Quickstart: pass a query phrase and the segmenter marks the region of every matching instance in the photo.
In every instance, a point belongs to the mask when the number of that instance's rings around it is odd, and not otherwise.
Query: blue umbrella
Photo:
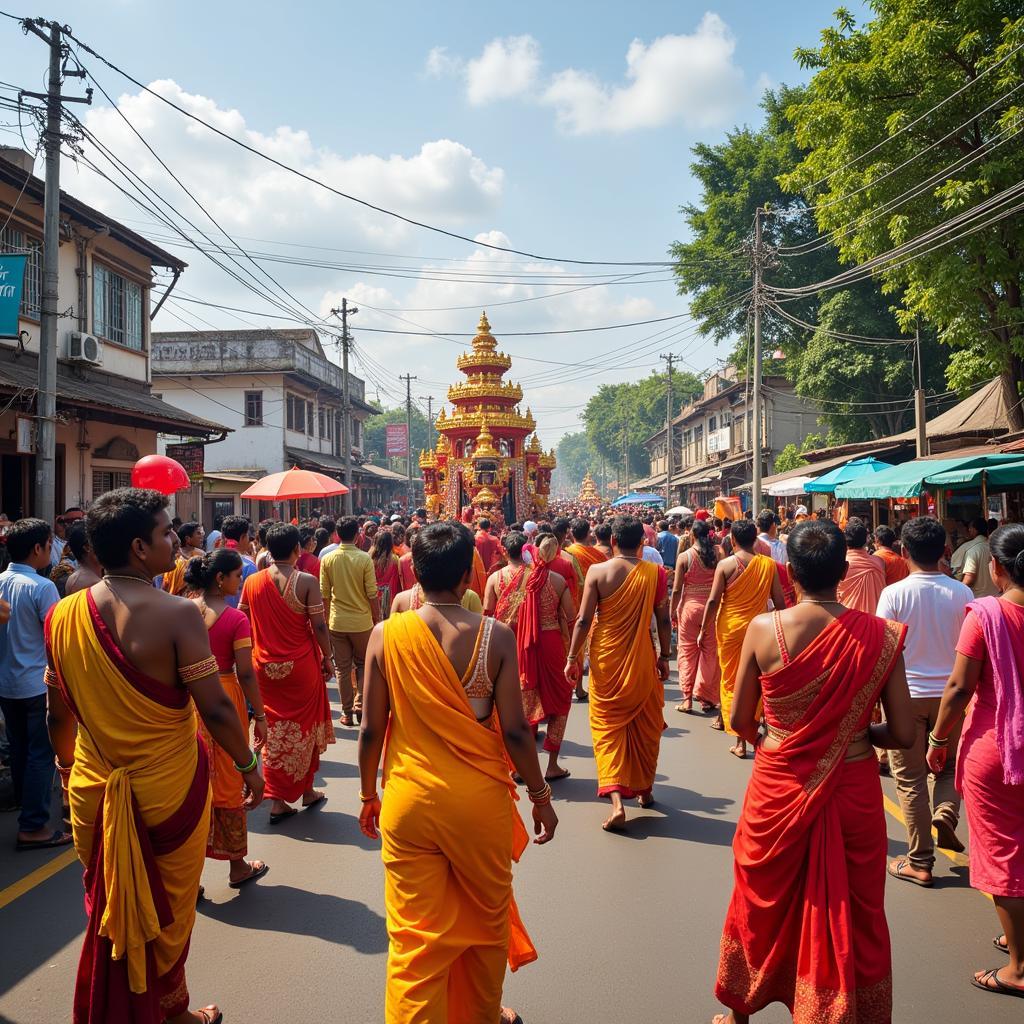
[[[882,471],[891,468],[891,464],[886,463],[871,457],[865,457],[850,461],[804,484],[804,491],[808,493],[833,493],[837,485],[850,482]]]
[[[648,493],[638,493],[634,492],[621,496],[612,503],[612,507],[616,507],[625,505],[640,504],[648,505],[659,504],[664,504],[665,499],[664,496]]]

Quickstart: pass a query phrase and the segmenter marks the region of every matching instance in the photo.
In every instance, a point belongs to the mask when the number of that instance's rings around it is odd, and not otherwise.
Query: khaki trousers
[[[357,632],[336,632],[331,629],[330,634],[343,713],[350,714],[354,711],[361,712],[363,680],[363,671],[367,647],[372,630]]]
[[[962,722],[958,722],[950,736],[945,767],[934,779],[932,795],[929,799],[928,781],[929,771],[926,761],[928,732],[934,727],[941,699],[935,698],[911,698],[915,727],[914,743],[908,750],[889,750],[889,761],[908,834],[908,861],[915,868],[931,871],[935,861],[935,849],[931,829],[933,820],[940,818],[953,829],[959,822],[960,798],[954,786],[955,767]]]

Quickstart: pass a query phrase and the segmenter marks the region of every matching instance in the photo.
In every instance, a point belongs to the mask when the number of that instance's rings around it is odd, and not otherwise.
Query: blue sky
[[[105,3],[59,3],[13,10],[57,18],[112,61],[206,119],[353,194],[466,235],[537,253],[596,260],[659,260],[684,230],[677,207],[697,195],[687,167],[694,142],[719,140],[731,125],[758,122],[757,100],[764,85],[805,79],[792,54],[830,22],[834,3],[521,3],[239,4],[125,0]],[[604,268],[546,267],[427,233],[351,206],[219,141],[97,63],[82,57],[136,127],[242,247],[250,251],[346,264],[331,270],[266,262],[267,272],[321,317],[345,294],[362,306],[354,323],[358,370],[387,403],[405,371],[420,376],[419,393],[440,399],[455,375],[456,333],[473,331],[480,306],[487,306],[495,332],[565,330],[685,313],[686,303],[670,283],[633,281],[540,298],[591,283]],[[683,322],[659,339],[650,337],[665,325],[591,334],[504,339],[548,447],[577,425],[582,405],[598,384],[645,375],[670,348],[693,370],[710,369],[720,353]],[[191,264],[157,328],[283,325],[265,298],[243,289],[197,253],[87,170],[66,166],[64,186],[177,251]],[[212,235],[216,231],[138,144],[100,94],[84,118],[90,130],[172,204]],[[0,26],[4,81],[38,90],[46,67],[45,47],[5,20]],[[448,332],[449,341],[367,332],[360,326]],[[255,311],[242,317],[187,301],[191,298]],[[555,365],[583,362],[596,352],[606,360],[597,368]]]

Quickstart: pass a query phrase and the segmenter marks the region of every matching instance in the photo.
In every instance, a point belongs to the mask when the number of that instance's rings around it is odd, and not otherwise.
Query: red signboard
[[[386,456],[391,457],[406,457],[409,453],[408,434],[407,423],[385,424],[385,440]]]

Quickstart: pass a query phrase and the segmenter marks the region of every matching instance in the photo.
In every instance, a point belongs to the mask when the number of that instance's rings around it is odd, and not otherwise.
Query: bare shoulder
[[[491,643],[493,647],[503,652],[512,651],[516,650],[516,635],[512,629],[507,625],[494,618],[493,622],[491,636]]]
[[[566,589],[567,585],[565,578],[556,573],[551,573],[549,576],[549,581],[554,588],[555,592],[559,595]]]

